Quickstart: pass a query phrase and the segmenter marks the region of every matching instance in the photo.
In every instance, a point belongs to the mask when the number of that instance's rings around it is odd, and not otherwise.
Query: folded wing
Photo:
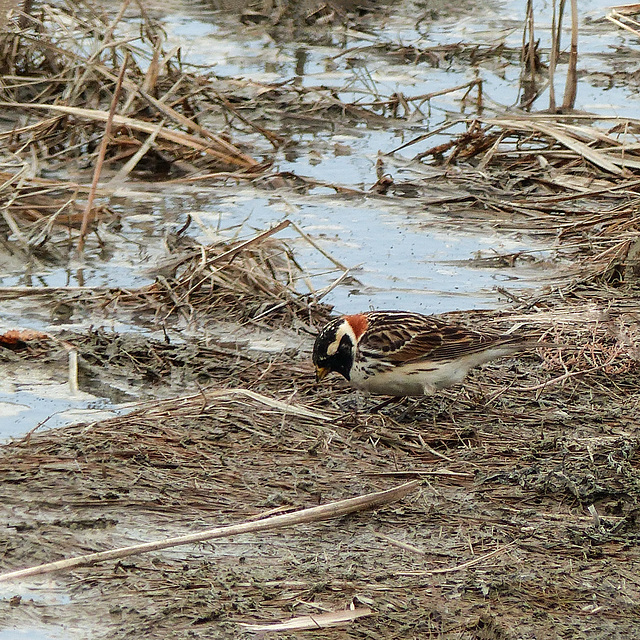
[[[383,313],[370,312],[367,316],[369,322],[368,328],[359,343],[359,352],[363,357],[382,358],[393,364],[403,364],[424,360],[444,362],[489,349],[495,346],[513,344],[515,349],[522,340],[520,337],[478,332],[456,325],[452,325],[434,317],[411,313],[387,311]]]

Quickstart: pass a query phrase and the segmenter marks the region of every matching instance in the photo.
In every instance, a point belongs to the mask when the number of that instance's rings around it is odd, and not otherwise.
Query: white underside
[[[350,373],[351,377],[350,383],[354,387],[373,394],[400,396],[410,396],[433,395],[437,390],[461,383],[472,368],[502,356],[510,355],[518,349],[512,345],[503,345],[493,349],[469,355],[453,361],[443,362],[419,362],[391,368],[387,371],[381,372],[374,375],[367,375],[365,369],[359,361],[355,363]]]

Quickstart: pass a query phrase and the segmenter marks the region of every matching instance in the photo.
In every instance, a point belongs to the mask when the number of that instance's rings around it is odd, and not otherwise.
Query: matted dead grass
[[[4,117],[20,123],[0,136],[10,142],[9,149],[21,153],[31,150],[50,167],[93,152],[102,137],[112,101],[118,101],[117,113],[112,117],[115,130],[109,142],[107,162],[122,165],[127,159],[136,158],[125,172],[129,172],[144,158],[155,174],[163,173],[161,166],[181,165],[228,171],[255,170],[259,163],[241,151],[229,140],[201,126],[193,115],[202,109],[193,104],[199,92],[199,79],[182,68],[178,51],[164,51],[164,35],[160,24],[151,19],[141,7],[138,14],[139,32],[134,34],[132,24],[122,21],[131,2],[124,2],[114,18],[88,3],[73,2],[57,6],[45,5],[29,20],[27,26],[9,31],[0,39],[3,81],[0,91]],[[33,115],[26,125],[20,121],[26,112]],[[120,83],[117,76],[124,69],[126,73]]]
[[[155,283],[137,290],[118,290],[109,292],[101,306],[112,311],[119,307],[129,308],[139,314],[153,314],[153,324],[164,323],[172,316],[181,317],[187,324],[204,320],[264,322],[271,325],[284,322],[288,326],[295,325],[309,329],[328,319],[331,307],[321,304],[315,290],[305,295],[298,292],[299,281],[309,280],[295,259],[287,244],[270,236],[290,225],[286,221],[245,241],[221,242],[206,246],[196,244],[186,249],[178,244],[175,258],[171,257],[157,269],[163,273],[157,276]]]
[[[557,632],[596,638],[614,632],[632,634],[637,624],[638,583],[630,578],[640,570],[637,523],[639,442],[634,416],[639,401],[637,365],[599,328],[594,334],[603,359],[616,348],[615,370],[599,365],[545,387],[563,368],[559,363],[532,357],[498,363],[474,373],[468,385],[410,406],[392,406],[375,415],[339,382],[318,389],[313,383],[310,363],[282,357],[264,367],[221,353],[213,354],[229,388],[214,387],[195,395],[147,405],[118,418],[35,434],[1,448],[2,569],[11,569],[144,540],[153,540],[389,488],[405,478],[422,478],[422,491],[402,503],[324,523],[136,557],[29,581],[70,592],[76,621],[101,619],[100,638],[146,632],[151,637],[238,637],[240,623],[260,623],[363,604],[376,613],[342,630],[316,629],[313,637],[458,638],[541,638]],[[0,609],[3,621],[30,620],[36,610],[52,614],[56,608],[23,601]]]
[[[152,327],[210,328],[223,323],[249,323],[255,327],[281,327],[313,334],[328,320],[332,306],[322,302],[323,297],[336,286],[350,277],[345,266],[325,252],[293,223],[286,220],[244,240],[219,239],[208,245],[202,245],[183,235],[185,228],[167,237],[167,257],[148,271],[155,278],[153,283],[139,288],[105,287],[14,287],[0,288],[0,300],[28,296],[38,300],[54,314],[59,307],[68,307],[68,314],[78,313],[103,318],[133,319],[137,324]],[[303,268],[295,258],[289,243],[273,236],[290,226],[299,231],[302,238],[323,256],[329,266],[321,272],[324,277],[336,273],[337,277],[332,283],[319,289],[313,288],[314,275]]]
[[[202,388],[200,392],[145,404],[109,420],[34,433],[0,448],[0,565],[3,571],[284,512],[388,488],[407,478],[421,479],[421,491],[396,504],[326,522],[130,558],[7,586],[0,607],[1,624],[42,625],[53,618],[75,633],[103,637],[238,637],[243,625],[368,606],[375,613],[341,629],[315,629],[316,638],[478,638],[635,637],[640,619],[639,437],[637,424],[639,376],[637,121],[617,121],[608,128],[576,114],[527,116],[484,113],[421,135],[402,149],[457,127],[450,139],[402,160],[399,148],[380,158],[369,196],[415,198],[419,206],[439,211],[453,227],[458,219],[557,237],[556,254],[574,261],[565,283],[525,298],[513,293],[510,311],[450,314],[452,319],[501,330],[512,328],[560,345],[475,370],[463,387],[373,412],[373,400],[359,398],[339,379],[317,388],[308,356],[314,331],[328,315],[320,292],[299,293],[306,275],[286,245],[263,233],[245,242],[198,245],[177,234],[169,263],[154,267],[155,283],[138,289],[38,288],[2,290],[2,296],[33,295],[47,303],[101,309],[110,316],[197,326],[229,320],[297,332],[307,341],[301,352],[264,356],[211,339],[178,344],[100,331],[66,334],[24,345],[9,358],[15,368],[77,352],[86,384],[106,371],[160,397],[178,385]],[[85,155],[92,162],[105,138],[107,167],[118,167],[117,180],[96,193],[109,196],[119,181],[138,174],[194,180],[249,180],[266,188],[310,192],[319,185],[349,194],[367,192],[287,173],[273,173],[253,156],[285,140],[271,125],[307,116],[311,127],[330,116],[379,126],[416,117],[433,96],[365,96],[348,102],[327,88],[204,79],[162,49],[161,32],[148,16],[137,17],[150,58],[116,33],[121,21],[77,5],[46,9],[32,26],[5,39],[3,100],[16,125],[3,133],[15,164],[3,177],[4,222],[28,251],[47,242],[58,224],[69,237],[75,230],[75,190],[85,196],[88,186],[43,184],[37,172]],[[193,116],[203,112],[254,136],[251,152]],[[390,46],[379,54],[437,61],[447,53],[469,59],[470,49],[415,51]],[[482,104],[482,86],[476,81],[452,89]],[[31,599],[34,593],[62,593],[68,604]],[[105,41],[94,58],[77,46],[95,44],[95,32]],[[414,170],[412,180],[395,180],[395,166]],[[113,100],[123,68],[121,100]],[[309,17],[330,22],[330,10]],[[104,126],[110,117],[114,130],[104,138]],[[244,18],[261,20],[260,10]]]
[[[162,296],[152,286],[123,298],[138,314],[155,299],[158,309],[179,308],[186,291],[198,318],[254,314],[263,299],[287,314],[263,316],[287,327],[309,332],[304,352],[266,356],[209,340],[176,345],[146,338],[91,331],[23,342],[11,357],[14,366],[78,353],[82,383],[123,379],[145,386],[146,396],[162,397],[177,384],[204,386],[198,394],[148,403],[112,419],[29,435],[0,449],[1,568],[5,571],[145,540],[156,540],[389,488],[410,477],[423,480],[422,491],[396,504],[330,521],[141,556],[38,578],[23,584],[71,593],[68,609],[17,598],[0,602],[0,620],[7,624],[54,616],[82,635],[83,625],[101,619],[97,637],[149,634],[153,637],[236,637],[243,625],[357,607],[375,612],[340,630],[317,629],[314,637],[550,638],[552,629],[593,638],[616,629],[630,634],[637,624],[638,584],[629,578],[640,568],[637,525],[639,440],[635,416],[640,406],[638,337],[640,316],[634,300],[591,296],[589,303],[548,293],[504,312],[449,313],[451,319],[501,331],[510,328],[560,345],[475,370],[463,387],[372,412],[374,400],[357,397],[340,378],[318,388],[308,356],[313,337],[306,322],[321,323],[328,310],[297,294],[281,254],[283,246],[267,233],[220,248],[193,247],[172,265],[177,274]],[[194,283],[207,283],[199,303]],[[307,305],[302,324],[298,315],[304,300]]]
[[[0,621],[21,623],[52,614],[73,630],[100,618],[99,638],[145,633],[153,637],[237,637],[243,624],[264,623],[348,608],[369,608],[375,613],[341,629],[316,629],[313,637],[458,638],[542,638],[557,633],[590,637],[616,632],[632,634],[637,624],[638,584],[630,578],[638,571],[639,436],[635,416],[640,405],[637,341],[638,307],[621,301],[561,306],[551,298],[531,311],[451,313],[451,319],[501,330],[509,327],[562,345],[474,370],[464,387],[372,412],[374,400],[360,398],[339,379],[318,388],[308,357],[284,353],[270,359],[208,343],[175,345],[109,333],[65,334],[57,350],[77,350],[86,376],[96,376],[100,368],[158,390],[180,378],[210,385],[194,395],[149,403],[113,419],[34,434],[0,448],[1,567],[4,571],[147,540],[157,540],[390,488],[406,478],[422,479],[422,491],[400,503],[326,522],[148,554],[28,580],[29,585],[71,593],[72,605],[43,605],[19,598],[1,603]],[[58,357],[49,344],[27,342],[13,361]],[[250,254],[237,253],[239,266],[253,260]]]

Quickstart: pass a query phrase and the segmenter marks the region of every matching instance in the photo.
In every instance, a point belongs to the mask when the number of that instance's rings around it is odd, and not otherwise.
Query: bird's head
[[[350,381],[350,372],[355,358],[356,348],[359,337],[366,327],[366,317],[361,314],[356,316],[347,316],[335,319],[330,322],[325,326],[317,337],[314,346],[312,358],[316,373],[316,380],[319,382],[331,372],[335,371]]]

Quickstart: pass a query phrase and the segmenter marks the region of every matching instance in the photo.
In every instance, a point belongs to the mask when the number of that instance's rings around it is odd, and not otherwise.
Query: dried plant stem
[[[78,253],[82,253],[93,203],[104,160],[108,146],[113,120],[117,106],[124,76],[128,62],[128,54],[127,52],[121,66],[105,127],[105,131],[99,151],[92,183],[82,221],[77,248]]]
[[[627,5],[620,5],[615,7],[611,7],[605,18],[617,26],[630,32],[637,36],[640,36],[640,23],[631,16],[637,12],[637,4],[631,4]]]
[[[517,544],[517,541],[513,541],[486,554],[479,556],[457,566],[431,570],[407,572],[400,572],[396,575],[403,576],[414,576],[431,575],[452,573],[460,571],[476,565],[488,559],[501,554],[508,550]]]
[[[527,18],[529,35],[528,50],[525,55],[525,58],[528,58],[528,63],[530,75],[530,81],[533,85],[535,82],[536,71],[535,48],[535,28],[534,24],[533,1],[529,0],[527,7]]]
[[[79,391],[78,378],[78,352],[75,348],[69,349],[69,390],[72,395],[76,395]]]
[[[520,103],[528,102],[530,98],[526,89],[526,85],[530,82],[526,80],[527,68],[532,69],[531,85],[535,80],[535,73],[533,61],[534,33],[534,25],[533,0],[527,0],[525,12],[524,28],[522,34],[522,43],[520,55],[521,72],[520,79],[520,90],[524,92]],[[527,42],[527,35],[529,36]]]
[[[216,91],[215,94],[219,101],[225,108],[236,116],[240,120],[255,130],[268,139],[271,144],[277,149],[285,142],[285,138],[258,125],[241,114],[224,95]]]
[[[554,81],[555,71],[557,63],[557,55],[561,29],[561,22],[558,21],[557,8],[557,0],[553,0],[551,33],[552,41],[550,54],[548,75],[549,85],[549,111],[553,113],[556,109],[556,102]]]
[[[223,537],[276,529],[335,518],[359,511],[370,509],[399,500],[415,489],[421,482],[412,481],[385,491],[367,494],[360,496],[269,518],[206,530],[198,533],[80,556],[37,566],[0,575],[0,582],[36,575],[71,569],[77,567],[91,565],[101,562],[188,544],[193,544]]]
[[[320,246],[293,221],[288,222],[293,226],[300,236],[304,239],[313,247],[329,260],[337,267],[344,272],[350,271],[350,269],[321,248]]]
[[[566,81],[564,98],[562,107],[564,111],[574,109],[577,92],[577,67],[578,45],[578,15],[577,0],[571,0],[571,15],[572,19],[571,40],[569,64]]]
[[[290,220],[284,220],[273,227],[242,243],[212,259],[209,264],[218,263],[228,259],[232,259],[236,255],[242,251],[255,244],[258,244],[266,238],[277,233],[287,227],[293,224]]]
[[[283,622],[260,624],[239,623],[241,627],[247,631],[257,634],[262,634],[268,632],[303,630],[314,630],[343,626],[350,622],[364,616],[368,616],[372,614],[371,608],[363,607],[355,609],[349,609],[324,613],[316,615],[302,616],[296,617]]]
[[[408,102],[420,102],[420,106],[424,102],[436,97],[450,93],[460,91],[464,88],[468,90],[465,97],[474,86],[478,86],[480,91],[482,86],[482,80],[477,78],[468,82],[448,88],[417,96],[407,97],[404,99]]]
[[[512,387],[510,390],[518,392],[530,392],[544,389],[553,385],[556,385],[568,379],[594,372],[604,369],[612,364],[619,355],[616,351],[606,362],[588,369],[581,371],[568,372],[562,375],[540,384],[527,387]]]

